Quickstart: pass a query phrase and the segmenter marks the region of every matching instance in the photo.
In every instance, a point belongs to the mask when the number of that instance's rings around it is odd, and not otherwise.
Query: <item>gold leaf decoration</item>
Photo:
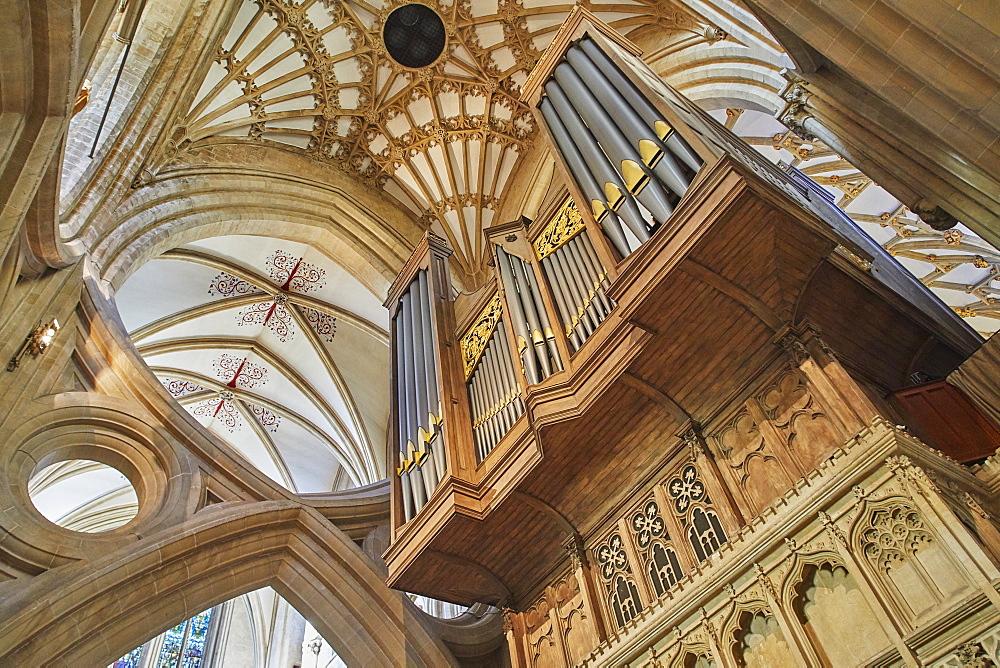
[[[585,228],[583,220],[574,202],[570,197],[564,203],[535,240],[533,245],[537,256],[540,261],[555,251]]]
[[[500,296],[497,292],[489,301],[472,326],[460,341],[464,364],[465,380],[469,379],[485,349],[502,315]]]

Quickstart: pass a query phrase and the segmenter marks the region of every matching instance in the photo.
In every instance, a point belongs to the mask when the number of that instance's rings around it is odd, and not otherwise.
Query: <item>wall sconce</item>
[[[29,353],[36,358],[44,352],[50,345],[53,339],[61,327],[56,319],[52,319],[49,323],[43,324],[39,323],[27,337],[15,355],[12,357],[7,366],[7,371],[12,371],[18,367],[22,358]]]

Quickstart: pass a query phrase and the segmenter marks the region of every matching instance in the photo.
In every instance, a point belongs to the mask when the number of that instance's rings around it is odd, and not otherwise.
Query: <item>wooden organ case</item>
[[[863,233],[808,178],[770,163],[648,70],[634,46],[579,8],[566,21],[523,88],[563,173],[537,220],[518,220],[486,230],[495,276],[457,323],[444,245],[430,234],[419,246],[389,293],[395,374],[392,541],[386,553],[390,586],[462,604],[485,602],[510,608],[508,636],[514,665],[562,665],[581,662],[649,607],[725,551],[728,542],[860,432],[906,420],[886,398],[916,373],[942,379],[982,344],[975,333]]]

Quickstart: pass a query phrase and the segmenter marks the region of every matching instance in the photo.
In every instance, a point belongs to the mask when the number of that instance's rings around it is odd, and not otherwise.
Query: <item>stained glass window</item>
[[[166,631],[163,635],[158,654],[153,662],[147,664],[153,668],[201,668],[211,620],[214,609],[208,609]],[[109,668],[138,668],[144,647],[142,645],[113,663]],[[156,647],[155,641],[151,646]]]
[[[122,657],[109,666],[109,668],[138,668],[142,656],[143,646],[140,646]]]
[[[162,645],[156,665],[157,668],[177,668],[183,645],[187,622],[183,622],[164,633]]]

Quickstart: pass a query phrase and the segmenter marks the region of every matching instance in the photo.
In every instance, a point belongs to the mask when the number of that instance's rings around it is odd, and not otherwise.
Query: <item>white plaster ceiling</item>
[[[205,427],[232,446],[263,473],[294,492],[319,492],[373,482],[384,476],[384,455],[388,410],[388,378],[387,315],[378,298],[331,259],[306,245],[271,238],[234,235],[204,240],[175,248],[137,269],[115,296],[123,321],[146,362],[176,400]]]
[[[804,142],[771,116],[756,111],[720,110],[711,112],[773,162],[783,161],[803,171],[835,196],[836,203],[870,236],[883,246],[908,270],[985,337],[1000,329],[1000,252],[961,224],[945,232],[934,230],[891,195],[821,142]]]

